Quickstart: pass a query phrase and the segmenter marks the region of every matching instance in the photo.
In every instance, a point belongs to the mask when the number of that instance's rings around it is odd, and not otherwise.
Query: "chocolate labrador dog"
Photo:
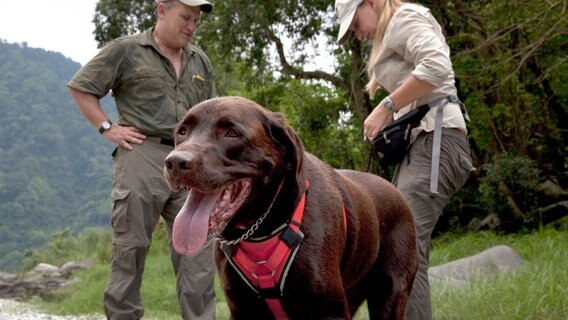
[[[201,248],[208,237],[215,237],[219,243],[215,258],[232,319],[351,319],[366,299],[370,319],[402,319],[418,264],[413,217],[401,194],[388,182],[373,174],[347,170],[336,170],[305,151],[299,138],[280,113],[274,113],[247,99],[236,97],[224,97],[205,101],[191,108],[175,130],[175,148],[165,160],[164,176],[172,189],[186,188],[190,193],[173,226],[173,245],[180,254],[192,254]]]

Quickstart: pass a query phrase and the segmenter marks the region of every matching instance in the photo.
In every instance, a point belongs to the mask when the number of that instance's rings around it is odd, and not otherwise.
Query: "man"
[[[104,295],[105,315],[110,319],[141,319],[144,313],[140,294],[140,290],[145,260],[152,238],[152,233],[161,215],[165,221],[170,235],[173,222],[187,195],[186,191],[171,192],[163,179],[163,163],[166,156],[173,149],[172,132],[177,123],[191,106],[216,95],[213,72],[209,59],[201,50],[188,43],[194,33],[202,12],[212,12],[212,5],[206,0],[156,0],[155,12],[158,21],[154,27],[138,35],[121,37],[106,45],[97,55],[75,74],[68,84],[71,95],[86,118],[106,139],[117,146],[114,153],[112,201],[113,205],[111,223],[114,234],[110,275]],[[184,319],[215,319],[214,267],[211,241],[201,252],[193,256],[181,256],[171,249],[171,258],[176,277],[178,299]],[[119,117],[117,124],[111,122],[98,101],[111,90],[115,99]]]

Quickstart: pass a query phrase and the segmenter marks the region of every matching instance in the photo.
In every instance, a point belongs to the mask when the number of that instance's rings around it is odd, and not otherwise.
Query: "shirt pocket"
[[[164,69],[158,68],[143,67],[141,68],[135,68],[132,73],[130,86],[133,97],[134,96],[141,100],[152,100],[163,97],[165,94],[165,89],[167,85],[167,79],[166,81],[167,74]]]
[[[189,88],[189,95],[188,100],[192,106],[210,98],[212,89],[212,82],[200,74],[192,75],[191,82]]]

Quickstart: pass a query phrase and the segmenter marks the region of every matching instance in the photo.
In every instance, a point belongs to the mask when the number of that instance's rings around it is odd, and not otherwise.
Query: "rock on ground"
[[[501,245],[490,248],[475,255],[456,260],[442,265],[429,268],[429,278],[434,281],[442,281],[454,287],[461,287],[465,286],[473,280],[478,279],[482,279],[515,271],[525,265],[525,261],[522,258],[515,250],[505,245]]]

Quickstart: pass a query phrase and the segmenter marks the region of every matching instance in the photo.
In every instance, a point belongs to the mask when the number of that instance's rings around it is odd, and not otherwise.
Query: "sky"
[[[71,59],[83,65],[98,52],[97,45],[93,33],[94,29],[93,18],[97,0],[0,0],[0,38],[10,43],[18,43],[27,42],[28,47],[37,48],[58,52]]]

